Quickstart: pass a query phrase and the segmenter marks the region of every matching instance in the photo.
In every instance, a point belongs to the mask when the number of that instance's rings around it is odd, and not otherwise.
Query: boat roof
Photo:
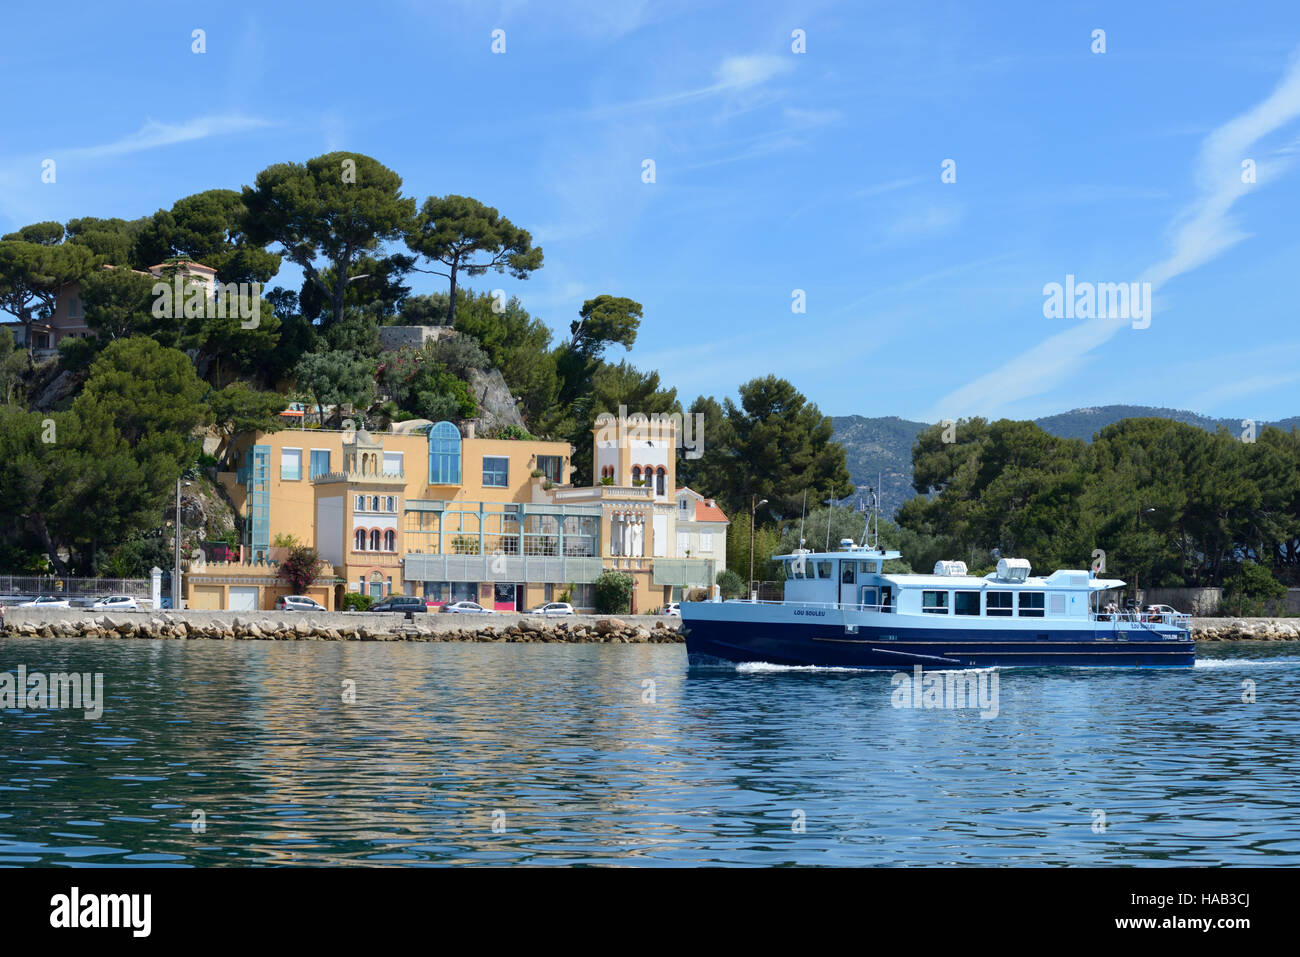
[[[990,587],[1019,589],[1032,588],[1070,588],[1079,586],[1067,580],[1057,579],[1056,575],[1077,575],[1090,576],[1085,570],[1059,570],[1051,576],[1045,577],[1031,576],[1022,581],[998,578],[993,574],[984,577],[968,576],[947,576],[918,574],[886,573],[879,576],[884,580],[900,585],[975,590]],[[1102,579],[1087,577],[1087,587],[1094,592],[1122,587],[1126,584],[1120,580]]]
[[[802,557],[807,560],[812,559],[845,558],[858,559],[877,559],[892,560],[901,558],[901,552],[895,550],[873,549],[857,546],[850,548],[844,548],[831,551],[805,551],[772,556],[773,560],[792,559]]]

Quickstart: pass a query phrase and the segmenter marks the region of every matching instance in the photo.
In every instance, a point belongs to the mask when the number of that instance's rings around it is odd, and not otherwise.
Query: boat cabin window
[[[980,591],[955,591],[954,596],[954,611],[955,615],[976,616],[980,615]]]
[[[855,584],[855,568],[856,562],[847,560],[841,562],[842,569],[841,572],[841,584]]]
[[[1044,594],[1040,592],[1017,592],[1018,604],[1018,613],[1020,617],[1029,617],[1040,618],[1044,617]]]
[[[825,560],[816,562],[817,572],[817,578],[828,580],[832,578],[832,567],[833,563],[829,560]]]
[[[948,605],[949,593],[945,591],[935,591],[925,590],[923,594],[923,602],[922,609],[924,613],[937,614],[948,614]]]
[[[986,604],[986,614],[991,617],[1008,617],[1012,616],[1013,593],[1008,591],[992,591],[987,593]]]

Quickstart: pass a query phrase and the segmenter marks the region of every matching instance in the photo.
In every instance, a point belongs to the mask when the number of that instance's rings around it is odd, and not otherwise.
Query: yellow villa
[[[692,588],[710,588],[725,565],[726,516],[697,492],[675,487],[676,437],[671,423],[664,423],[653,438],[640,438],[636,429],[594,429],[594,466],[601,483],[587,488],[570,485],[572,447],[563,442],[475,438],[448,421],[413,430],[403,422],[391,432],[296,430],[241,435],[232,448],[238,470],[218,475],[245,523],[241,563],[192,567],[186,578],[187,601],[191,608],[269,608],[288,588],[274,576],[275,540],[284,535],[315,547],[330,569],[308,592],[329,608],[339,607],[346,592],[417,595],[431,605],[469,599],[496,610],[525,610],[566,597],[579,610],[594,608],[594,582],[607,567],[623,571],[635,579],[632,611],[652,613]]]

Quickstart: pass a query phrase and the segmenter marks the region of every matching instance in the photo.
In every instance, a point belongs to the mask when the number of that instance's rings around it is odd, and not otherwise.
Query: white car
[[[94,602],[91,608],[97,610],[126,610],[139,611],[140,607],[137,599],[131,596],[113,595],[101,598]]]
[[[275,610],[293,610],[326,612],[325,608],[314,599],[308,596],[298,595],[288,595],[277,598],[275,604]]]
[[[444,612],[455,614],[497,614],[494,610],[487,609],[475,602],[465,600],[443,605]]]
[[[557,616],[574,615],[575,611],[571,604],[562,602],[551,602],[530,611],[529,614],[548,616]]]
[[[55,596],[41,596],[29,601],[21,603],[17,607],[61,608],[67,610],[70,606],[69,600],[65,598],[59,598]]]
[[[672,602],[665,606],[660,614],[667,616],[675,616],[680,617],[680,603],[676,602]]]

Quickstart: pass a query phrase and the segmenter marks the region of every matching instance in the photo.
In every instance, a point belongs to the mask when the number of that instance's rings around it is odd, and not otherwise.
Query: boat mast
[[[799,546],[801,550],[805,544],[804,531],[804,518],[806,514],[806,503],[807,491],[806,488],[803,497],[803,503],[801,515]]]

